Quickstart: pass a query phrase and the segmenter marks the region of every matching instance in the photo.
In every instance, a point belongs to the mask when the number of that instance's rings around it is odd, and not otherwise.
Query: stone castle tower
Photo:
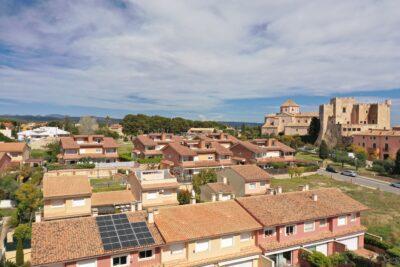
[[[351,97],[346,98],[332,98],[329,104],[324,104],[319,106],[320,130],[317,142],[319,145],[323,139],[327,142],[328,146],[333,147],[339,144],[347,143],[347,140],[355,133],[366,131],[370,129],[390,129],[390,116],[391,100],[386,100],[382,103],[357,103],[355,99]]]

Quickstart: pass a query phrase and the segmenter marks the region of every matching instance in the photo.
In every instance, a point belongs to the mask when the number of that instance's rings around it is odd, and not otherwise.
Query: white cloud
[[[0,53],[0,89],[2,98],[102,108],[131,109],[136,112],[144,112],[156,109],[168,111],[191,112],[207,117],[215,116],[211,111],[228,99],[286,96],[297,94],[324,95],[400,87],[400,1],[295,1],[178,1],[159,1],[151,0],[129,1],[73,1],[53,0],[23,8],[16,12],[4,7],[5,12],[0,13],[0,42],[13,53]]]

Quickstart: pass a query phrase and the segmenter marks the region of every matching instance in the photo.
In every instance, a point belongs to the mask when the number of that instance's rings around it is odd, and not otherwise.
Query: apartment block
[[[134,157],[145,158],[162,157],[163,154],[161,150],[168,144],[174,142],[180,142],[182,139],[182,137],[167,133],[153,133],[149,134],[139,135],[133,140],[133,149],[132,154]]]
[[[348,97],[350,98],[332,98],[329,104],[324,104],[320,106],[320,131],[317,143],[319,143],[324,139],[330,146],[334,146],[339,143],[345,142],[347,137],[351,137],[355,134],[373,129],[390,130],[390,120],[391,100],[386,100],[381,103],[358,103],[354,98]]]
[[[397,151],[400,149],[400,130],[370,130],[363,132],[357,133],[353,135],[353,144],[364,148],[367,152],[370,159],[378,158],[382,160],[390,158],[395,160]]]
[[[177,199],[177,193],[179,186],[176,177],[171,174],[168,169],[162,170],[140,170],[135,172],[128,176],[128,181],[130,185],[132,193],[135,199],[142,204],[143,209],[155,208],[172,205],[178,205],[179,203]]]
[[[239,164],[255,164],[262,168],[268,167],[270,163],[277,162],[291,162],[295,161],[294,154],[295,156],[295,150],[273,138],[268,139],[256,139],[249,141],[241,141],[232,147],[230,149],[234,155],[232,159]]]
[[[280,107],[280,113],[269,114],[265,116],[265,122],[261,129],[261,133],[264,135],[276,135],[280,134],[289,135],[307,135],[310,124],[313,117],[318,117],[318,112],[300,112],[300,106],[292,100],[288,98]]]
[[[61,152],[58,156],[59,162],[67,164],[73,164],[78,162],[83,159],[89,159],[93,162],[116,162],[118,159],[118,155],[117,151],[118,145],[114,139],[110,137],[106,137],[102,135],[73,135],[75,136],[63,137],[60,138]]]
[[[360,212],[367,210],[366,207],[335,188],[326,188],[321,189],[284,193],[276,195],[266,195],[238,198],[237,202],[264,226],[256,235],[257,243],[262,250],[264,255],[274,262],[276,266],[298,266],[300,261],[299,253],[302,248],[311,251],[315,250],[327,255],[331,255],[336,252],[342,252],[346,250],[356,251],[364,246],[363,242],[366,229],[360,222]]]
[[[0,153],[5,153],[11,158],[11,162],[14,164],[21,164],[25,163],[25,161],[29,159],[30,155],[30,149],[28,145],[24,142],[11,142],[7,143],[3,142],[0,142]]]

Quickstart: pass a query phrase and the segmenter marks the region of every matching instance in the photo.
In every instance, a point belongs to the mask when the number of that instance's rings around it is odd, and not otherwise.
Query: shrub
[[[319,157],[322,159],[327,159],[329,155],[329,149],[327,144],[323,139],[322,141],[319,148]]]
[[[133,160],[131,155],[128,151],[127,153],[120,153],[119,156],[120,161],[127,162],[131,161]]]
[[[395,258],[399,260],[400,262],[400,247],[394,247],[392,248],[391,248],[386,251],[388,255],[392,258]]]
[[[365,235],[364,238],[365,245],[366,244],[377,247],[378,248],[385,250],[389,249],[391,246],[391,245],[387,243],[376,238],[372,237],[368,235]]]
[[[288,167],[288,164],[284,162],[272,162],[274,163],[270,163],[270,166],[275,169],[283,169]]]
[[[160,157],[156,157],[152,158],[141,158],[137,160],[140,164],[157,164],[161,162],[162,158]]]
[[[331,265],[330,259],[322,253],[317,251],[313,251],[312,253],[308,254],[306,259],[310,264],[311,266],[316,267],[330,267]]]
[[[191,197],[191,193],[187,190],[180,190],[177,197],[180,205],[182,205],[189,204],[190,202]]]
[[[24,259],[23,246],[22,239],[18,239],[17,243],[16,256],[16,265],[18,266],[22,266],[24,263]]]

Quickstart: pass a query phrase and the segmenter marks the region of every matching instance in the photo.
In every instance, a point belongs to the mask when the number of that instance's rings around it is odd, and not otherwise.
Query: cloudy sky
[[[316,110],[318,105],[327,102],[331,96],[355,96],[364,101],[376,101],[389,97],[393,99],[393,120],[400,123],[400,52],[400,1],[355,0],[351,1],[296,1],[254,0],[250,1],[130,0],[64,0],[34,1],[0,0],[0,114],[64,114],[75,115],[88,114],[121,117],[128,113],[158,114],[168,116],[182,116],[188,118],[245,121],[263,121],[263,114],[275,111],[286,97],[290,97],[302,105],[306,111]]]

